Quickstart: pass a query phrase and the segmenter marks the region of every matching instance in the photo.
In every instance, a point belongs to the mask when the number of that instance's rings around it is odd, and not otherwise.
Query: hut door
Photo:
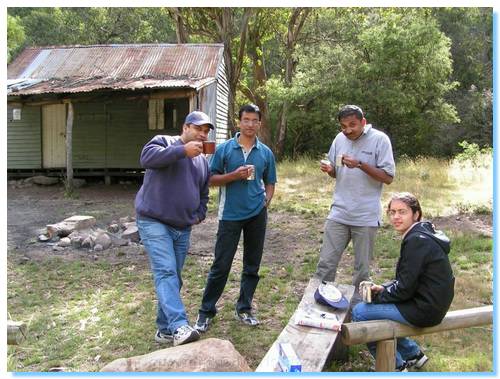
[[[43,168],[57,168],[66,167],[66,143],[65,139],[66,129],[66,104],[54,104],[52,105],[44,105],[42,109],[43,161]]]

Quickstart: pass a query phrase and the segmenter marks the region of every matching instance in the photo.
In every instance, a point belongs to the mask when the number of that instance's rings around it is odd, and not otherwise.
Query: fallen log
[[[26,335],[26,326],[24,322],[19,322],[11,320],[7,320],[7,341],[8,345],[17,345],[22,342]]]

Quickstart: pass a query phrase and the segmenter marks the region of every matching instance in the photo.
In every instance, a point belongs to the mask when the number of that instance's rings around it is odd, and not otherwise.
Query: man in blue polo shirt
[[[238,245],[241,233],[243,230],[243,265],[239,297],[236,304],[236,317],[246,325],[255,326],[260,323],[252,313],[252,299],[259,280],[258,273],[262,256],[267,222],[267,209],[273,196],[276,179],[275,159],[272,151],[257,138],[260,125],[261,114],[259,108],[253,104],[241,107],[239,111],[239,133],[233,138],[218,146],[211,162],[211,170],[210,185],[220,186],[218,218],[219,222],[214,260],[209,273],[197,321],[194,327],[201,332],[207,331],[211,321],[217,312],[216,305],[224,289]]]

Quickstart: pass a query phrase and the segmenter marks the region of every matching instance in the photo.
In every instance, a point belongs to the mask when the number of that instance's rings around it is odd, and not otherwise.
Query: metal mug
[[[245,167],[251,171],[250,175],[247,178],[247,180],[254,180],[255,178],[255,166],[253,165],[245,165]]]
[[[366,303],[370,303],[372,302],[372,298],[371,287],[374,283],[370,281],[362,281],[359,285],[363,301]]]

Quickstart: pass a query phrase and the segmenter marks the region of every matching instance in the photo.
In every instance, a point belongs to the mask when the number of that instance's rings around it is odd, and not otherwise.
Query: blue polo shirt
[[[217,146],[215,153],[212,157],[210,163],[210,169],[212,174],[226,174],[231,172],[244,165],[255,165],[255,180],[237,180],[220,187],[219,194],[219,209],[218,216],[219,220],[235,221],[247,219],[259,214],[265,204],[265,184],[276,184],[276,169],[274,156],[270,148],[257,139],[246,159],[243,150],[238,141],[240,133],[237,133],[233,138]]]

